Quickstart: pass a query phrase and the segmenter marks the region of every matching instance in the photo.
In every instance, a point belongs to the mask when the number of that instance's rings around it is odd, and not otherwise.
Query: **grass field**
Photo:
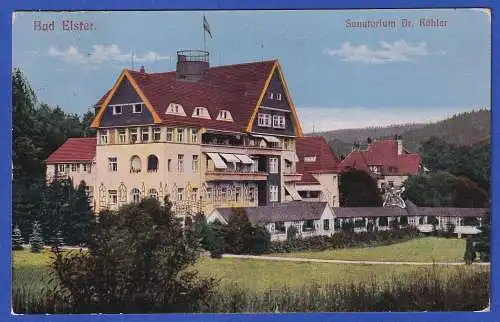
[[[333,250],[285,253],[273,254],[273,256],[326,259],[349,260],[388,261],[421,262],[463,262],[463,257],[465,250],[465,239],[427,237],[425,238],[418,238],[408,241],[396,244],[385,246],[358,248],[337,249]]]
[[[249,259],[236,259],[232,258],[214,259],[201,257],[195,267],[201,274],[211,276],[221,280],[221,285],[231,285],[235,283],[242,287],[258,290],[286,286],[294,287],[314,283],[319,284],[368,280],[375,276],[378,280],[387,280],[395,274],[407,273],[418,269],[420,267],[395,265],[350,265],[342,264],[268,261]],[[276,256],[288,256],[310,258],[352,260],[390,261],[461,262],[465,246],[465,240],[434,238],[422,238],[394,245],[364,248],[358,248],[311,252],[276,254]],[[13,252],[13,283],[15,288],[31,289],[35,291],[44,287],[49,283],[50,251],[46,250],[40,254],[34,254],[27,250]],[[444,273],[452,271],[455,267],[438,267]]]

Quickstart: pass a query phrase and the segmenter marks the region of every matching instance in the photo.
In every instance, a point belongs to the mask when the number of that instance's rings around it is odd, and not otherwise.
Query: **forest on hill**
[[[488,140],[490,135],[490,109],[482,109],[469,112],[459,113],[447,119],[437,122],[425,124],[415,124],[397,125],[382,127],[372,127],[356,129],[345,129],[322,132],[313,134],[316,136],[324,136],[332,149],[338,156],[348,154],[351,150],[354,142],[365,143],[368,138],[376,139],[385,138],[391,138],[397,135],[401,136],[407,149],[412,152],[417,152],[421,148],[422,144],[433,137],[437,137],[447,143],[459,146],[472,146]]]

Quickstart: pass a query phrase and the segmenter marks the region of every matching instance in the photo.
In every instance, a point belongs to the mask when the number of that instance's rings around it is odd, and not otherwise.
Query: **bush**
[[[39,223],[35,221],[33,224],[33,228],[32,233],[29,240],[31,247],[31,251],[35,253],[38,253],[42,251],[44,244],[40,227]]]
[[[305,238],[298,238],[293,240],[279,241],[272,241],[269,251],[273,253],[283,253],[301,251],[318,251],[331,249],[368,246],[385,245],[404,241],[421,236],[423,235],[415,228],[405,228],[392,231],[369,231],[356,233],[352,231],[342,231],[329,236],[316,236]]]
[[[466,247],[464,256],[464,260],[467,265],[473,264],[471,263],[474,262],[476,258],[476,253],[474,248],[473,241],[471,236],[468,236],[466,242]]]
[[[75,313],[122,313],[189,312],[198,311],[202,302],[213,290],[216,285],[215,279],[200,277],[192,267],[199,255],[199,244],[191,231],[183,229],[181,222],[172,212],[170,201],[166,197],[164,207],[156,199],[146,199],[137,204],[124,205],[117,213],[106,211],[99,214],[99,224],[93,224],[87,252],[76,252],[62,253],[57,248],[54,252],[55,258],[51,268],[60,282],[60,288],[55,292],[62,301],[67,302]]]
[[[18,226],[16,225],[13,231],[12,236],[12,250],[22,250],[23,248],[24,240],[22,236],[21,232]]]
[[[289,226],[287,230],[287,240],[291,240],[296,238],[298,234],[298,229],[294,226]]]

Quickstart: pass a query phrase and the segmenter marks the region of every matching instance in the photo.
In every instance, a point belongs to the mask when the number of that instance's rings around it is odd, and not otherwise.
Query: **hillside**
[[[346,129],[329,131],[312,134],[318,136],[323,136],[328,142],[337,155],[345,154],[351,151],[352,144],[356,141],[365,142],[367,138],[383,138],[392,137],[395,135],[401,135],[406,148],[411,151],[417,151],[421,144],[432,136],[436,136],[448,143],[470,146],[489,138],[490,132],[490,110],[486,109],[481,110],[461,113],[457,114],[450,118],[442,121],[426,124],[414,124],[398,125],[383,127],[374,127],[355,129]]]

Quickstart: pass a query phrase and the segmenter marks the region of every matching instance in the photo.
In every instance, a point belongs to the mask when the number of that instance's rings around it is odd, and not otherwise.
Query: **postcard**
[[[488,311],[490,306],[490,212],[491,12],[487,9],[404,9],[394,10],[91,11],[15,12],[13,16],[12,85],[13,140],[12,181],[12,307],[14,314],[133,313],[238,313]]]

